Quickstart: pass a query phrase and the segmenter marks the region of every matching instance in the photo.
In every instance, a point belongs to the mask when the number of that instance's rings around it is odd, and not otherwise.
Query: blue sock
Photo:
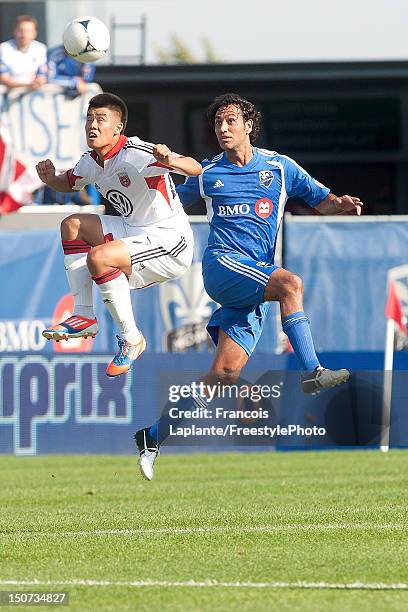
[[[282,325],[283,331],[288,337],[295,353],[301,364],[302,370],[307,371],[314,371],[320,364],[316,354],[310,329],[310,323],[304,312],[300,311],[291,314],[284,318]]]
[[[185,419],[186,418],[177,418],[171,417],[169,413],[171,408],[176,408],[175,414],[176,413],[182,410],[187,411],[191,411],[198,408],[207,408],[206,402],[203,398],[190,396],[186,398],[182,398],[176,402],[167,402],[167,403],[160,417],[149,429],[150,436],[155,440],[157,444],[161,445],[170,434],[170,424],[173,428],[180,426]]]

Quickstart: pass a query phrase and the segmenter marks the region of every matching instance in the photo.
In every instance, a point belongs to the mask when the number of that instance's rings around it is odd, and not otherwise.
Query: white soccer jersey
[[[30,45],[26,51],[19,50],[15,40],[11,39],[0,44],[0,74],[5,74],[24,84],[30,84],[37,75],[47,75],[47,62],[46,45],[37,41],[32,41]]]
[[[114,207],[123,217],[126,224],[139,227],[163,225],[167,227],[177,227],[181,221],[187,221],[187,216],[184,211],[176,191],[171,177],[169,168],[159,163],[152,154],[154,145],[143,141],[137,137],[128,138],[121,135],[117,144],[105,157],[103,161],[103,166],[99,163],[97,154],[93,151],[86,151],[73,169],[68,171],[67,175],[71,188],[75,190],[80,190],[88,184],[94,184],[96,188]]]

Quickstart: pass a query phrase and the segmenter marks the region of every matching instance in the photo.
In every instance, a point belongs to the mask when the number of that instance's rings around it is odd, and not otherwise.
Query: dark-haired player
[[[254,147],[253,143],[259,135],[261,116],[252,103],[235,94],[226,94],[216,98],[208,108],[207,116],[223,151],[212,159],[203,161],[203,172],[199,177],[189,178],[177,190],[185,208],[201,199],[205,199],[210,227],[210,236],[203,260],[203,274],[206,291],[221,307],[212,314],[207,329],[217,348],[210,372],[202,379],[205,384],[233,384],[238,380],[241,370],[254,350],[262,331],[270,301],[279,301],[283,328],[300,362],[302,371],[301,383],[304,393],[315,393],[324,388],[333,387],[346,381],[350,375],[347,369],[333,371],[322,367],[315,352],[308,319],[303,310],[303,284],[298,276],[274,264],[275,243],[287,199],[291,196],[301,198],[310,206],[323,214],[360,213],[362,203],[359,198],[346,195],[339,197],[313,178],[291,158],[273,151]],[[140,453],[140,466],[142,474],[150,480],[153,476],[153,465],[161,442],[169,435],[169,418],[166,410],[160,420],[151,427],[137,432],[135,437]],[[192,397],[181,400],[183,408],[206,407],[205,398]]]
[[[107,369],[108,376],[116,376],[126,372],[145,347],[145,339],[135,324],[129,289],[141,289],[182,275],[191,264],[193,248],[192,232],[169,173],[172,171],[189,176],[201,174],[202,166],[194,159],[175,154],[164,144],[155,145],[143,141],[136,137],[128,138],[124,135],[127,118],[127,107],[122,99],[110,93],[104,93],[93,97],[89,103],[85,127],[87,143],[91,149],[83,155],[74,168],[56,177],[54,166],[50,160],[40,161],[36,167],[40,179],[56,191],[65,192],[80,190],[88,184],[94,184],[98,190],[119,212],[121,216],[112,216],[92,214],[73,214],[64,219],[61,225],[61,234],[65,266],[69,285],[76,302],[73,315],[59,324],[43,331],[45,338],[57,340],[82,337],[95,336],[98,330],[92,299],[92,281],[96,284],[103,300],[121,332],[118,338],[119,350]]]

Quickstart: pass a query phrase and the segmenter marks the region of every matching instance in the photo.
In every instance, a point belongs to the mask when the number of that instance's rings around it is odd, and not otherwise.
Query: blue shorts
[[[264,302],[264,290],[270,276],[274,270],[279,268],[272,263],[260,262],[240,253],[231,251],[207,250],[204,255],[203,262],[203,276],[205,288],[208,294],[213,300],[222,306],[213,313],[206,329],[217,346],[219,329],[224,331],[245,350],[247,354],[251,355],[261,335],[266,314],[270,306],[270,302]]]

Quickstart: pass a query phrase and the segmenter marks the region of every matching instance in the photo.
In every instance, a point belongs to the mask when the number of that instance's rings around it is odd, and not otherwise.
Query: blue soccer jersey
[[[263,149],[253,148],[253,157],[247,165],[240,167],[229,161],[225,153],[220,154],[211,160],[204,160],[202,176],[188,178],[185,183],[177,188],[183,206],[187,207],[203,198],[206,203],[210,229],[208,245],[203,258],[203,278],[206,291],[213,300],[221,305],[213,314],[206,328],[216,345],[221,328],[250,355],[258,342],[270,303],[264,302],[264,291],[271,275],[277,268],[274,263],[275,244],[287,197],[299,197],[313,208],[328,195],[329,189],[319,183],[289,157]]]
[[[53,48],[48,51],[49,82],[58,84],[75,93],[77,89],[77,84],[76,77],[81,77],[87,82],[92,82],[95,74],[96,67],[90,63],[82,63],[75,60],[66,53],[63,44]]]
[[[229,161],[225,153],[219,154],[211,160],[203,160],[203,174],[198,177],[190,177],[176,189],[185,208],[203,198],[206,204],[210,230],[208,247],[236,251],[258,260],[269,262],[273,261],[276,239],[279,227],[288,197],[302,198],[309,206],[314,207],[327,196],[330,190],[315,180],[291,158],[266,149],[254,148],[252,158],[246,166],[241,167]]]

